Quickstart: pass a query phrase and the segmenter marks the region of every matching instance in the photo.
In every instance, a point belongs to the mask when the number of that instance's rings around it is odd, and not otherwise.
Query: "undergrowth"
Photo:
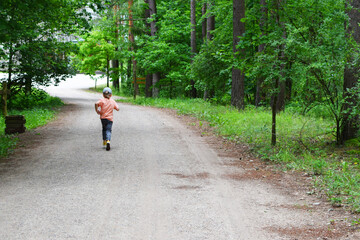
[[[119,100],[140,105],[174,109],[180,114],[190,115],[198,118],[199,122],[206,121],[213,127],[216,133],[236,142],[249,144],[252,148],[253,152],[264,160],[270,161],[280,164],[284,170],[291,170],[302,171],[312,175],[317,189],[326,195],[334,206],[345,206],[354,212],[360,212],[360,169],[359,150],[360,142],[356,139],[351,141],[344,147],[335,147],[334,127],[332,122],[329,118],[313,114],[304,115],[293,109],[280,113],[277,117],[277,147],[271,147],[271,109],[263,108],[247,107],[244,111],[239,111],[232,107],[215,105],[199,99],[156,99],[139,97],[135,100],[131,99]]]
[[[58,98],[52,97],[42,90],[33,89],[32,94],[28,96],[23,93],[19,93],[17,96],[13,98],[10,105],[11,109],[9,109],[8,115],[24,115],[26,122],[25,126],[27,130],[30,130],[40,126],[44,125],[54,118],[57,111],[59,107],[63,105],[62,101]],[[16,145],[18,139],[16,135],[5,135],[5,119],[3,115],[0,115],[0,156],[3,157],[7,155]]]

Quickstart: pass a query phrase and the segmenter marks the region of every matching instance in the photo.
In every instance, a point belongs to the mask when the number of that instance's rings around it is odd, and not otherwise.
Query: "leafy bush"
[[[9,115],[24,115],[26,120],[25,126],[29,130],[45,124],[54,118],[58,107],[62,106],[63,102],[58,98],[52,97],[48,95],[45,91],[37,89],[33,89],[31,95],[26,95],[22,90],[18,94],[13,97],[10,105]],[[16,145],[18,138],[13,135],[4,135],[5,125],[5,118],[2,116],[0,116],[0,157],[6,156]]]
[[[10,100],[8,105],[9,109],[15,109],[19,110],[35,108],[41,107],[48,108],[57,107],[62,105],[63,104],[61,100],[59,98],[53,97],[46,93],[44,90],[33,88],[31,92],[31,94],[26,94],[24,90],[20,90],[15,96],[12,96]]]

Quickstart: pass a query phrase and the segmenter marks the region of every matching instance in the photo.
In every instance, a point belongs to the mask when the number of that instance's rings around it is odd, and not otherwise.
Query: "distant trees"
[[[106,32],[102,31],[98,29],[93,31],[89,34],[84,36],[84,41],[80,42],[79,46],[79,50],[77,55],[78,61],[78,69],[83,73],[93,76],[96,74],[96,71],[102,71],[106,73],[107,81],[107,86],[110,87],[110,60],[114,59],[116,55],[115,46],[111,43],[109,39],[109,35],[105,35]]]

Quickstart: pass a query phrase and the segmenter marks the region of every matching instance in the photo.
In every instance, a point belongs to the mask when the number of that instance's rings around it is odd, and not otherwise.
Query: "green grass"
[[[18,106],[14,104],[13,110],[9,110],[9,115],[24,115],[26,120],[25,126],[27,130],[30,130],[40,126],[44,125],[53,119],[58,111],[59,107],[63,105],[62,101],[58,98],[51,97],[46,94],[42,93],[41,99],[34,99],[33,95],[30,100],[25,98],[23,102],[19,101],[22,104],[27,101],[30,102],[32,107],[23,108]],[[7,156],[15,147],[18,141],[17,135],[5,135],[5,118],[0,114],[0,157]]]
[[[207,121],[214,129],[216,133],[238,143],[246,143],[250,145],[254,154],[267,161],[271,161],[281,166],[284,171],[291,170],[302,171],[312,175],[318,191],[325,193],[334,206],[343,205],[355,212],[360,212],[360,169],[359,150],[360,142],[356,139],[351,141],[344,147],[335,146],[334,128],[333,123],[329,119],[314,115],[306,116],[300,114],[295,111],[289,111],[283,112],[277,116],[277,147],[271,147],[271,109],[249,107],[243,111],[239,111],[229,106],[214,105],[199,99],[150,99],[139,97],[135,100],[131,99],[124,99],[119,101],[129,102],[140,105],[174,109],[180,114],[190,115],[196,117],[201,125],[202,121]]]

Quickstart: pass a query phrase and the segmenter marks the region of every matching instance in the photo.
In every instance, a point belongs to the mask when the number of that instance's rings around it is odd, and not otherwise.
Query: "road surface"
[[[120,111],[114,113],[113,137],[110,151],[105,151],[102,145],[100,120],[94,110],[94,103],[102,95],[86,92],[80,89],[94,84],[85,80],[72,79],[56,88],[52,87],[47,90],[52,94],[61,97],[67,104],[54,122],[22,135],[20,146],[9,158],[0,161],[0,239],[92,239],[153,240],[243,240],[292,239],[354,239],[349,235],[342,233],[340,229],[341,219],[334,219],[333,210],[326,206],[318,211],[314,206],[327,204],[301,191],[295,192],[258,178],[253,179],[237,177],[246,175],[246,169],[236,166],[239,156],[227,156],[219,154],[206,139],[177,117],[157,109],[120,104]]]

